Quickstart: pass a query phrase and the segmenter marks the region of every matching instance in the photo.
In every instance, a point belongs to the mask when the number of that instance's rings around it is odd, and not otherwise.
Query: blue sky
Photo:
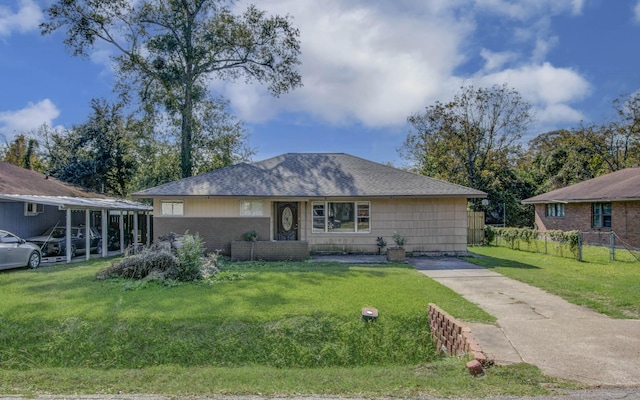
[[[246,123],[250,147],[256,151],[255,161],[287,152],[345,152],[376,161],[404,165],[397,151],[405,139],[408,129],[406,117],[438,101],[448,101],[462,85],[487,86],[504,83],[517,90],[534,106],[536,119],[529,136],[560,128],[576,127],[581,121],[604,121],[612,115],[611,101],[623,93],[635,93],[640,87],[640,0],[380,0],[260,0],[257,6],[273,14],[290,14],[301,32],[303,87],[278,98],[271,97],[261,85],[238,82],[213,82],[211,91],[230,100],[234,114]],[[91,98],[111,98],[113,81],[109,66],[110,47],[101,46],[87,59],[72,56],[62,43],[62,33],[41,37],[38,27],[49,0],[0,0],[0,133],[9,141],[16,133],[33,131],[42,124],[65,128],[85,121],[89,113]],[[243,10],[247,2],[239,1],[235,6]]]

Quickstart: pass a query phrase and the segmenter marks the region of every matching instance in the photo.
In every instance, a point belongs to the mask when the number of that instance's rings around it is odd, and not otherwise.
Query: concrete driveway
[[[500,364],[523,362],[535,365],[548,375],[574,380],[592,385],[613,386],[640,386],[640,320],[623,320],[613,319],[586,308],[572,304],[559,297],[457,258],[418,257],[407,260],[422,273],[457,292],[497,318],[497,326],[481,324],[467,324],[489,358]]]

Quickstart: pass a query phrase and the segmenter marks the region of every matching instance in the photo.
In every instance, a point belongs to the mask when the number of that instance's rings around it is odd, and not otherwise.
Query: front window
[[[263,201],[240,201],[240,216],[263,216]]]
[[[592,218],[592,227],[597,228],[610,228],[612,220],[612,210],[611,203],[593,203]]]
[[[565,205],[563,204],[558,203],[554,203],[552,204],[546,204],[545,216],[548,217],[564,217],[565,215]]]
[[[314,202],[312,205],[313,232],[317,233],[328,232],[326,233],[351,232],[370,232],[370,202]]]
[[[161,211],[162,215],[170,215],[179,216],[183,215],[183,211],[184,207],[182,201],[161,201]]]

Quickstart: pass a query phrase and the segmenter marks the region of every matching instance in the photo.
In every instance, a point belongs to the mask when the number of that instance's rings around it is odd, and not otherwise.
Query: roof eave
[[[474,198],[487,198],[487,193],[467,193],[449,194],[445,193],[429,194],[413,194],[409,195],[395,194],[347,194],[333,194],[329,195],[307,194],[138,194],[130,195],[134,198],[145,199],[156,199],[164,198],[168,199],[183,198],[275,198],[368,198],[465,198],[469,199]]]
[[[629,197],[627,198],[598,198],[576,199],[550,199],[530,200],[526,199],[521,201],[522,204],[541,204],[564,203],[564,204],[571,203],[587,203],[614,202],[625,202],[640,201],[640,197]]]

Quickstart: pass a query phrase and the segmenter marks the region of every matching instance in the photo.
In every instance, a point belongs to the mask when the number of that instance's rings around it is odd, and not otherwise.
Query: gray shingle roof
[[[290,153],[254,163],[243,163],[154,187],[134,193],[133,197],[146,198],[164,196],[240,196],[263,197],[368,197],[391,196],[481,198],[487,196],[484,192],[408,172],[346,154],[338,153]]]
[[[609,201],[633,201],[640,200],[640,168],[628,168],[608,174],[533,197],[523,200],[522,203],[527,204],[559,202],[586,202]]]

